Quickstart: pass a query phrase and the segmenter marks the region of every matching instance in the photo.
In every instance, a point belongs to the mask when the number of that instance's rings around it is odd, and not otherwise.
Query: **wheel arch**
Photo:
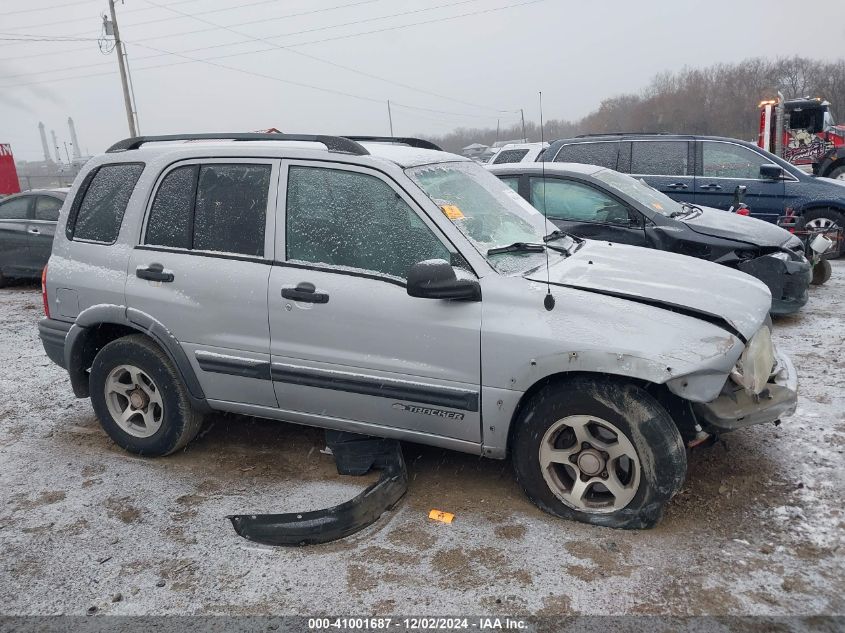
[[[578,371],[553,373],[538,380],[523,393],[514,409],[508,428],[505,452],[509,456],[513,443],[513,437],[518,425],[519,417],[537,393],[547,386],[581,377],[601,379],[619,384],[634,385],[641,388],[655,399],[667,412],[674,422],[685,441],[695,437],[695,426],[697,422],[691,403],[671,392],[666,384],[660,384],[651,382],[646,379],[603,372]]]
[[[80,313],[67,335],[65,350],[65,365],[68,371],[74,393],[78,397],[89,397],[88,371],[98,351],[110,342],[131,334],[142,334],[163,350],[175,367],[187,389],[192,405],[201,410],[209,409],[203,390],[185,353],[178,341],[164,325],[146,313],[122,306],[101,304],[87,309]]]

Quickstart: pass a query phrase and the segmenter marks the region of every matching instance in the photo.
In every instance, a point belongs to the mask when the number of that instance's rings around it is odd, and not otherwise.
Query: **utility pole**
[[[501,120],[497,119],[496,142],[497,143],[499,142],[500,130],[500,121]]]
[[[522,124],[523,142],[528,142],[525,131],[525,127],[524,112],[522,108],[520,109]]]
[[[390,130],[390,136],[393,137],[394,135],[393,125],[392,118],[392,114],[389,100],[387,100],[387,106],[389,118]]]
[[[114,0],[109,0],[109,4],[113,33],[118,58],[120,75],[122,86],[125,107],[130,136],[135,137],[137,133],[130,96],[124,57],[123,45],[120,38],[118,24],[116,19],[115,4]]]

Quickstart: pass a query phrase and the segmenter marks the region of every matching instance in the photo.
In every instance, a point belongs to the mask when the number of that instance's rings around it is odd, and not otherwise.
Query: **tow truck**
[[[760,103],[760,122],[758,144],[762,149],[771,152],[803,170],[818,176],[845,180],[845,125],[835,125],[829,102],[819,97],[808,97],[786,100],[779,92],[776,99],[765,100]]]

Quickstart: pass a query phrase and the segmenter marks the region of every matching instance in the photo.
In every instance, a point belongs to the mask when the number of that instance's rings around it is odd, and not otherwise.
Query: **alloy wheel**
[[[151,378],[143,371],[132,365],[121,365],[114,368],[109,374],[105,382],[105,399],[109,412],[117,425],[125,432],[135,437],[144,438],[154,435],[161,428],[164,412],[163,403],[160,391]]]
[[[540,467],[545,481],[554,494],[566,505],[576,510],[593,513],[611,513],[626,507],[633,499],[638,490],[641,472],[640,460],[632,443],[615,425],[595,416],[577,415],[564,418],[551,425],[544,435],[540,445],[539,454]]]

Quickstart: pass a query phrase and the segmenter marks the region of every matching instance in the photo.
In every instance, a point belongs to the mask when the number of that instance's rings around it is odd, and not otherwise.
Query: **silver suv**
[[[790,361],[775,350],[770,337],[769,290],[756,279],[722,266],[665,252],[575,238],[559,232],[516,193],[477,164],[415,139],[384,141],[321,136],[232,134],[126,139],[85,165],[61,212],[44,286],[46,317],[39,326],[47,355],[67,370],[75,395],[89,398],[106,433],[127,451],[153,457],[179,451],[197,435],[205,412],[219,410],[429,444],[495,458],[511,456],[519,483],[538,506],[552,514],[608,526],[649,527],[658,521],[664,505],[681,486],[687,469],[685,447],[713,433],[776,420],[796,409],[796,374]]]

